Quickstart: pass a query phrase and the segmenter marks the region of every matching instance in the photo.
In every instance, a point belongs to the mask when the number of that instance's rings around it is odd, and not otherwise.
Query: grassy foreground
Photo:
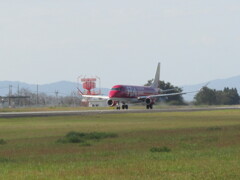
[[[240,175],[240,111],[236,110],[223,110],[225,111],[164,113],[130,114],[94,115],[84,116],[62,117],[26,118],[4,119],[0,119],[0,179],[117,179],[212,179],[239,179]],[[63,138],[70,132],[76,132],[84,134],[85,136],[95,132],[98,134],[115,134],[113,138],[93,139],[83,143],[59,143],[59,139]]]

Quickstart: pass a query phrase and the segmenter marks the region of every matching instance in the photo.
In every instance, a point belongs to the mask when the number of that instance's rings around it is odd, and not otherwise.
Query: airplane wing
[[[201,91],[203,88],[208,86],[209,82],[200,89],[195,91],[185,92],[172,93],[166,94],[161,94],[146,96],[142,96],[138,97],[138,100],[145,100],[146,98],[150,98],[165,97],[170,96],[181,95],[185,94],[194,93]]]
[[[109,97],[108,96],[98,95],[84,95],[80,89],[78,87],[78,91],[81,96],[85,98],[89,98],[102,99],[109,99]]]
[[[176,89],[168,89],[164,90],[160,89],[160,93],[164,93],[174,91],[178,90]]]
[[[80,95],[85,98],[90,98],[103,99],[109,99],[109,97],[108,96],[94,95]]]
[[[176,93],[162,94],[153,95],[145,96],[139,96],[138,99],[140,100],[144,100],[148,98],[151,98],[164,97],[170,96],[181,95],[185,94],[199,92],[197,91],[193,91],[189,92],[182,92]]]

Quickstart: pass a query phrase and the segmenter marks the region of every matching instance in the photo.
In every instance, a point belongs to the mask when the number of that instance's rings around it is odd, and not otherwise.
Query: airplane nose
[[[117,93],[116,91],[110,91],[109,96],[109,98],[113,98],[116,97]]]

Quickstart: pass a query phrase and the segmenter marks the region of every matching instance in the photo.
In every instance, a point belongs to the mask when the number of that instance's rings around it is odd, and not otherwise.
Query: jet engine
[[[147,105],[149,105],[154,104],[154,100],[149,98],[145,98],[147,99],[145,101]]]
[[[111,106],[112,107],[116,105],[117,103],[118,102],[111,100],[113,99],[109,99],[107,102],[108,106]]]

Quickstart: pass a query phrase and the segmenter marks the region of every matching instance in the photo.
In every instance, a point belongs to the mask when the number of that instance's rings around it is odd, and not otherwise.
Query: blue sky
[[[176,85],[196,84],[216,79],[240,75],[240,1],[234,0],[134,0],[115,1],[111,0],[93,0],[89,1],[83,0],[7,0],[0,0],[0,60],[1,64],[0,81],[7,80],[13,80],[40,84],[63,80],[75,81],[79,75],[97,76],[101,77],[103,87],[110,87],[115,84],[131,84],[142,85],[148,80],[154,77],[157,62],[161,62],[161,79],[168,81]]]

